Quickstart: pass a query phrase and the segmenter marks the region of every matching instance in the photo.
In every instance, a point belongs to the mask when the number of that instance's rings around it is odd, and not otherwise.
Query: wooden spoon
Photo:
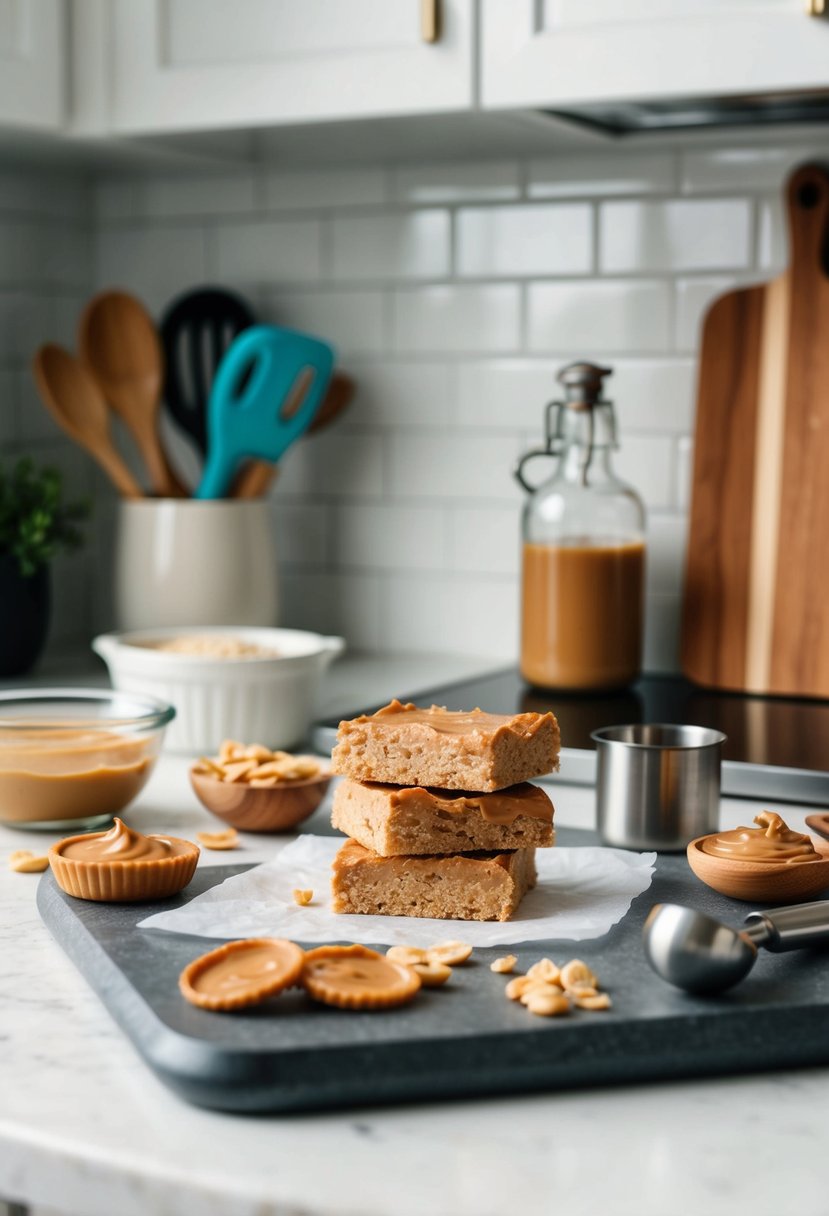
[[[143,496],[141,488],[123,460],[113,446],[110,437],[110,413],[106,402],[90,372],[79,360],[58,345],[50,344],[40,348],[36,353],[33,362],[34,377],[42,400],[60,427],[79,445],[86,449],[106,473],[121,494],[127,498],[139,498]]]
[[[344,372],[335,372],[316,416],[308,429],[309,434],[328,426],[350,404],[355,392],[355,382]],[[267,461],[257,460],[248,463],[242,470],[235,481],[231,493],[231,497],[243,499],[252,499],[262,497],[266,494],[278,472],[278,466]]]
[[[81,356],[93,374],[107,402],[122,419],[132,435],[148,470],[153,488],[157,494],[166,497],[186,497],[186,489],[169,465],[158,436],[158,421],[164,375],[163,355],[159,336],[152,320],[139,300],[123,292],[107,291],[90,300],[81,318],[79,340]]]

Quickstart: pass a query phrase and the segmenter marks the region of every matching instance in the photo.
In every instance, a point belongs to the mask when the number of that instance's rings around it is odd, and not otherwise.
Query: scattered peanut
[[[419,976],[424,987],[437,987],[445,983],[452,975],[451,967],[435,960],[415,962],[411,964],[412,968]]]
[[[298,906],[306,906],[310,904],[314,895],[314,891],[311,889],[294,889],[292,893],[294,901]]]
[[[428,948],[426,952],[429,961],[436,961],[449,966],[459,965],[465,962],[470,956],[472,952],[472,946],[466,943],[452,940],[440,943]]]
[[[508,999],[520,1001],[530,1012],[542,1016],[558,1016],[566,1013],[573,1007],[594,1011],[612,1009],[612,1002],[607,993],[601,992],[598,978],[583,961],[578,959],[571,960],[559,969],[550,958],[543,958],[531,966],[526,975],[515,977],[506,984],[505,994]],[[499,959],[491,966],[491,970],[501,970],[500,964],[512,964],[505,970],[511,970],[515,962],[514,955],[505,959]]]
[[[597,978],[590,968],[580,959],[572,959],[562,968],[560,974],[560,981],[565,990],[578,987],[589,987],[598,988],[598,982]]]
[[[236,849],[239,843],[238,832],[233,828],[214,833],[208,832],[202,832],[196,833],[197,840],[205,848],[216,851]]]
[[[505,989],[506,995],[510,1000],[520,1000],[522,996],[534,986],[534,981],[527,976],[518,976],[508,982]]]
[[[508,974],[513,971],[518,958],[514,955],[508,955],[495,959],[490,965],[490,970],[496,973],[503,974]]]
[[[536,995],[541,994],[547,996],[560,996],[565,995],[563,990],[559,985],[547,983],[543,981],[533,981],[529,987],[527,987],[520,997],[520,1003],[526,1006]]]
[[[49,856],[35,856],[30,850],[16,850],[10,854],[8,860],[10,869],[15,872],[22,873],[37,873],[45,871],[49,865]]]
[[[543,1017],[560,1016],[569,1013],[571,1007],[568,998],[559,991],[555,993],[554,986],[549,986],[549,992],[540,989],[530,992],[522,1002],[530,1013]]]
[[[602,1011],[612,1008],[612,1001],[607,993],[602,992],[591,995],[585,995],[581,993],[575,993],[571,994],[574,1004],[580,1008],[592,1011]]]
[[[387,957],[391,960],[400,963],[404,965],[413,966],[418,963],[423,963],[427,962],[427,952],[420,948],[405,946],[391,946],[387,952]]]
[[[528,968],[527,975],[529,978],[542,980],[549,983],[559,983],[560,971],[557,965],[550,958],[543,958]]]

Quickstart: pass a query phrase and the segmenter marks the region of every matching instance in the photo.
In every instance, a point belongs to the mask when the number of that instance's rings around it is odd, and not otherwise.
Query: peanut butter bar
[[[476,709],[471,712],[454,712],[436,706],[426,709],[395,700],[375,713],[340,723],[332,760],[332,771],[356,780],[467,791],[496,791],[557,769],[560,740],[558,724],[552,712],[494,715]]]
[[[343,778],[336,789],[332,812],[332,825],[381,856],[443,854],[468,852],[514,850],[530,846],[545,847],[554,844],[553,806],[547,794],[537,786],[525,782],[500,791],[483,794],[358,782]]]
[[[485,852],[463,855],[382,858],[353,840],[346,840],[334,860],[332,879],[333,908],[335,912],[471,920],[508,920],[515,912],[522,898],[535,884],[537,878],[533,847],[502,853]]]

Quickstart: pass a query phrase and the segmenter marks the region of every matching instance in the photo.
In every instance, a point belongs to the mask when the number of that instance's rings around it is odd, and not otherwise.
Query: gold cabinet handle
[[[805,9],[807,15],[814,17],[823,17],[827,16],[827,0],[806,0]]]
[[[440,17],[439,0],[420,0],[420,25],[422,42],[433,43],[438,42],[440,35]],[[820,0],[813,0],[813,2],[820,2]]]

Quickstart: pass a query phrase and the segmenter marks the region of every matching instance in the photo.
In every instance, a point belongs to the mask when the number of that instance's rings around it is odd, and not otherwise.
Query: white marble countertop
[[[10,873],[5,862],[13,848],[43,848],[55,838],[0,828],[0,1196],[78,1216],[400,1216],[501,1216],[510,1211],[659,1216],[688,1214],[778,1216],[796,1201],[799,1216],[826,1212],[826,1186],[821,1167],[822,1128],[829,1124],[829,1069],[808,1070],[744,1077],[310,1115],[251,1117],[223,1115],[189,1107],[157,1082],[40,922],[34,901],[38,877]],[[331,710],[466,674],[474,664],[410,659],[353,661],[338,668],[324,698]],[[138,829],[189,835],[215,824],[190,793],[183,758],[164,758],[128,818]],[[592,827],[593,791],[562,784],[556,792],[557,823]],[[277,845],[273,839],[245,836],[233,862],[267,858]],[[728,827],[748,818],[755,804],[725,800],[721,817]],[[807,808],[786,808],[786,818],[800,828]],[[226,863],[227,854],[207,854],[203,864]]]

